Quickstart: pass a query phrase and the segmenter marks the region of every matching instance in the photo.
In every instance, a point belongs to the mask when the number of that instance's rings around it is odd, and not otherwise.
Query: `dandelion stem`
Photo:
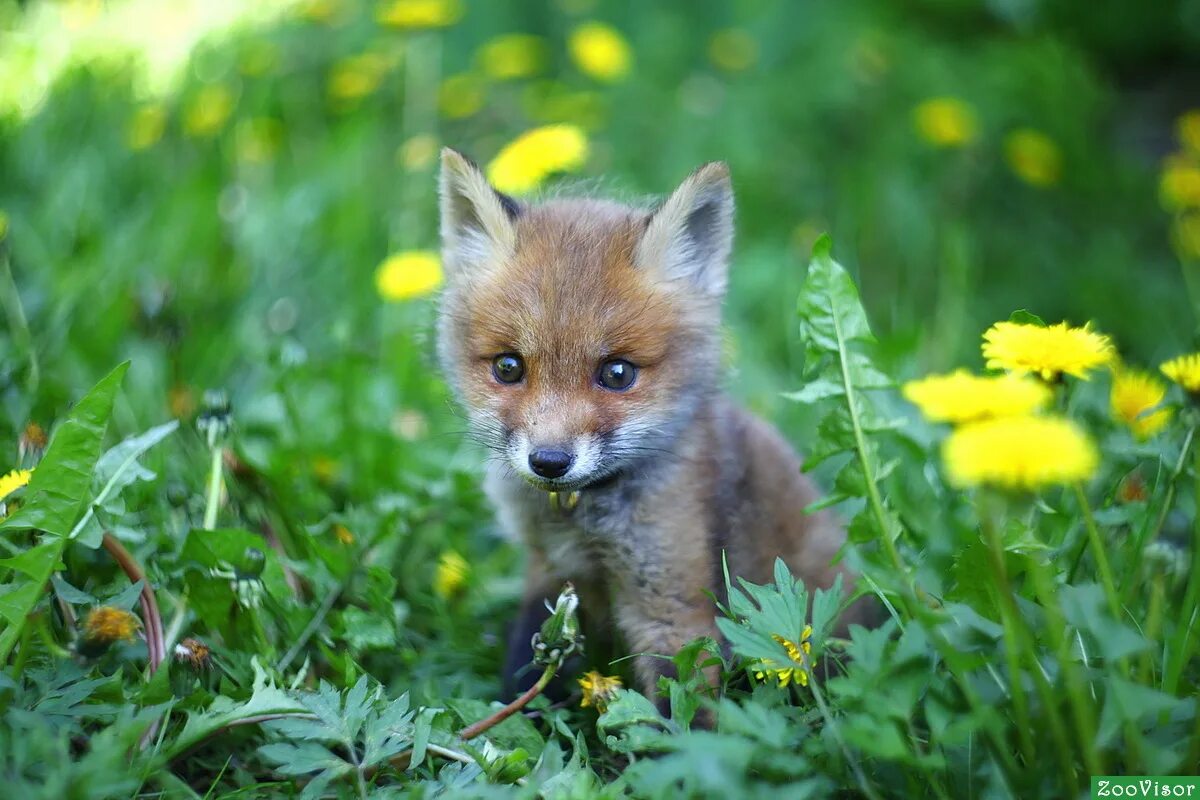
[[[223,461],[222,456],[222,447],[218,444],[214,444],[211,453],[211,460],[205,511],[203,521],[203,529],[208,530],[215,529],[221,490]]]
[[[1125,572],[1125,580],[1128,584],[1123,587],[1122,596],[1126,601],[1136,585],[1136,578],[1144,556],[1145,548],[1156,540],[1172,507],[1179,476],[1183,473],[1187,459],[1196,431],[1196,427],[1190,427],[1186,435],[1179,456],[1169,477],[1163,501],[1153,526],[1144,526],[1135,543],[1130,566]]]
[[[1193,643],[1191,635],[1197,621],[1198,601],[1200,601],[1200,514],[1196,514],[1194,525],[1191,569],[1188,579],[1175,633],[1168,650],[1164,670],[1164,691],[1172,695],[1176,693],[1181,676],[1190,658]],[[1200,504],[1200,448],[1197,448],[1194,467],[1195,493],[1196,502]]]
[[[527,691],[507,705],[486,718],[464,728],[459,735],[464,741],[475,737],[504,720],[521,709],[542,692],[556,673],[559,667],[559,663],[555,662],[548,666],[535,684]]]
[[[1120,599],[1117,592],[1111,568],[1105,551],[1103,542],[1093,516],[1090,505],[1081,484],[1076,482],[1073,487],[1083,518],[1089,542],[1095,558],[1108,604],[1115,619],[1120,620],[1122,616]]]

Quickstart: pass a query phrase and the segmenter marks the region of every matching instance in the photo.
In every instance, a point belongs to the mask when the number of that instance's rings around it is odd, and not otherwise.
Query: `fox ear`
[[[720,297],[725,289],[728,259],[732,248],[734,203],[729,170],[725,162],[709,162],[693,172],[649,218],[636,252],[637,263],[644,268],[658,271],[667,280],[686,280],[708,295]]]
[[[515,241],[515,221],[522,211],[517,201],[495,190],[475,163],[451,147],[441,150],[441,169],[439,185],[443,258],[450,274],[469,271],[489,261],[504,257],[512,251]]]

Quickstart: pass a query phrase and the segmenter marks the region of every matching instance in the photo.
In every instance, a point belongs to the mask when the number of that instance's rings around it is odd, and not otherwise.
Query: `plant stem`
[[[475,737],[514,714],[530,702],[542,692],[556,673],[559,666],[556,662],[547,667],[534,685],[527,691],[507,705],[486,718],[464,728],[459,734],[460,738],[467,740]]]
[[[1112,572],[1099,531],[1096,525],[1088,500],[1081,484],[1076,482],[1073,487],[1083,517],[1089,541],[1100,575],[1105,594],[1113,617],[1119,621],[1122,617],[1120,597],[1117,592]]]
[[[1177,627],[1166,656],[1163,687],[1164,691],[1172,695],[1176,694],[1179,681],[1186,666],[1189,661],[1193,644],[1191,634],[1196,622],[1198,601],[1200,601],[1200,514],[1196,514],[1193,529],[1192,554],[1192,563],[1181,608],[1179,610]],[[1200,448],[1197,447],[1195,463],[1193,467],[1195,486],[1195,501],[1200,507]]]
[[[839,727],[823,698],[823,694],[818,685],[818,681],[807,654],[801,648],[800,652],[803,668],[810,677],[809,687],[812,691],[819,710],[831,734],[847,760],[858,784],[864,795],[871,800],[882,800],[868,780],[858,761],[841,736]]]
[[[211,449],[211,459],[205,511],[203,521],[203,527],[206,531],[215,529],[222,482],[222,447],[216,443]]]
[[[1125,577],[1126,584],[1123,588],[1122,596],[1127,600],[1135,585],[1137,575],[1144,556],[1145,548],[1156,540],[1171,509],[1176,491],[1177,482],[1185,467],[1187,456],[1196,432],[1196,427],[1190,427],[1187,433],[1178,458],[1167,482],[1167,487],[1161,508],[1153,526],[1144,526],[1136,541],[1132,555],[1130,567],[1126,570]]]

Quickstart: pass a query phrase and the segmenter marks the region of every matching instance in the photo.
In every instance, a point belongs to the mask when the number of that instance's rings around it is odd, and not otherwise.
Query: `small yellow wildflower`
[[[1062,163],[1062,153],[1055,141],[1043,133],[1036,130],[1026,128],[1015,130],[1007,135],[1004,142],[1005,157],[1012,171],[1022,180],[1032,186],[1043,188],[1056,184],[1060,178]]]
[[[333,529],[334,536],[339,543],[345,546],[351,546],[356,540],[355,535],[345,526],[341,524],[336,524]]]
[[[1095,471],[1099,458],[1093,443],[1075,423],[1062,418],[1023,415],[970,423],[957,429],[943,442],[942,455],[950,482],[959,487],[987,484],[1012,489],[1030,489],[1088,479]]]
[[[355,101],[373,93],[379,88],[387,69],[387,61],[382,55],[375,53],[364,53],[347,57],[334,64],[328,80],[328,92],[331,97],[340,101]]]
[[[270,162],[277,152],[283,136],[283,126],[279,121],[266,117],[259,117],[242,121],[237,125],[235,137],[237,158],[241,161],[250,164],[260,164]]]
[[[77,651],[84,656],[93,657],[100,655],[115,642],[132,640],[139,626],[137,618],[127,611],[109,606],[100,606],[90,610],[85,618],[82,626],[80,638],[76,645]]]
[[[401,301],[425,296],[436,290],[443,283],[443,273],[439,256],[431,251],[405,251],[389,256],[377,269],[375,279],[377,291],[384,300],[391,301]]]
[[[1159,193],[1160,202],[1167,211],[1174,211],[1200,207],[1200,165],[1189,160],[1178,156],[1173,156],[1167,159],[1160,178]]]
[[[1200,156],[1200,109],[1193,109],[1184,113],[1177,119],[1176,128],[1179,141],[1184,148]]]
[[[1141,371],[1119,368],[1114,370],[1110,396],[1110,403],[1113,417],[1128,426],[1137,439],[1145,439],[1155,434],[1171,420],[1172,410],[1167,408],[1152,411],[1164,401],[1167,386],[1152,375]]]
[[[1180,356],[1166,362],[1160,366],[1161,372],[1172,381],[1178,384],[1191,393],[1200,393],[1200,353],[1193,353]]]
[[[1031,413],[1045,406],[1051,398],[1051,392],[1044,384],[1024,376],[1008,374],[996,376],[976,376],[962,369],[947,375],[934,375],[906,383],[902,390],[904,396],[918,407],[926,418],[934,422],[961,423],[991,417],[1008,416]]]
[[[482,83],[478,77],[468,73],[463,73],[447,77],[439,87],[438,98],[439,107],[443,115],[451,119],[461,119],[469,117],[478,112],[483,104],[484,97]]]
[[[229,88],[221,84],[212,84],[201,89],[188,105],[184,115],[184,130],[188,135],[196,137],[212,137],[221,131],[234,108],[234,96]]]
[[[974,112],[968,104],[956,97],[934,97],[921,103],[913,111],[914,124],[920,137],[930,144],[942,148],[962,147],[974,141],[977,135],[977,124]]]
[[[19,489],[24,487],[28,484],[32,474],[32,470],[23,469],[25,470],[13,470],[6,474],[0,477],[0,500],[3,500]]]
[[[1005,321],[994,324],[983,336],[982,352],[988,369],[1003,369],[1021,373],[1034,373],[1049,381],[1064,373],[1086,380],[1090,370],[1110,363],[1116,355],[1109,337],[1092,331],[1089,325],[1079,328],[1068,327],[1066,321],[1052,326],[1045,326]]]
[[[164,106],[158,102],[139,107],[131,117],[126,134],[126,143],[131,150],[140,151],[147,149],[160,140],[165,129],[167,115]]]
[[[394,0],[380,4],[375,18],[382,24],[392,27],[407,29],[438,28],[451,26],[460,20],[463,15],[463,8],[460,0]]]
[[[449,549],[442,553],[439,558],[435,573],[433,587],[434,591],[440,598],[447,599],[457,594],[466,582],[470,569],[468,562],[456,551]]]
[[[1187,261],[1200,260],[1200,209],[1179,215],[1172,221],[1171,234],[1171,243],[1178,257],[1182,260]]]
[[[605,676],[597,671],[589,671],[577,680],[582,692],[580,707],[594,707],[601,714],[605,713],[610,702],[615,699],[618,690],[622,688],[622,680],[616,676]]]
[[[525,78],[537,75],[544,67],[547,56],[547,47],[542,37],[530,34],[512,33],[498,36],[485,43],[481,48],[478,56],[483,72],[490,77],[497,80],[505,80]]]
[[[762,661],[755,669],[755,677],[759,680],[775,679],[780,687],[785,687],[794,682],[801,686],[808,686],[809,676],[804,664],[806,659],[812,667],[812,660],[807,658],[811,653],[811,643],[812,627],[806,624],[802,632],[799,645],[777,634],[771,635],[774,640],[785,647],[789,657],[795,666],[784,666],[770,660]],[[800,655],[802,649],[804,656]]]
[[[582,130],[576,126],[562,124],[546,126],[527,131],[504,147],[488,166],[487,173],[493,185],[501,191],[516,194],[523,194],[535,189],[552,173],[576,170],[582,166],[588,157],[588,141]]]
[[[708,55],[713,64],[729,73],[743,71],[754,65],[758,56],[758,44],[750,33],[741,28],[731,28],[716,32],[709,40]]]
[[[411,137],[404,142],[397,151],[397,160],[406,170],[411,172],[426,169],[434,162],[438,152],[438,140],[431,134],[419,134]]]
[[[578,68],[591,77],[600,81],[615,82],[625,77],[630,72],[632,61],[632,54],[628,43],[616,29],[604,23],[592,21],[579,26],[570,34],[568,45],[571,56]]]

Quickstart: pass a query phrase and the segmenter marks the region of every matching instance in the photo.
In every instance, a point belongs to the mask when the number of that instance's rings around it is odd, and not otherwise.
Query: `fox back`
[[[701,166],[658,207],[642,208],[593,199],[560,199],[525,205],[494,190],[474,164],[453,150],[442,155],[441,228],[447,279],[439,325],[439,353],[446,376],[467,414],[473,436],[492,454],[486,486],[503,527],[528,545],[529,559],[523,608],[510,645],[509,673],[529,661],[529,639],[564,580],[576,582],[583,609],[601,629],[615,627],[633,653],[641,688],[650,696],[671,662],[651,655],[669,655],[698,635],[718,637],[709,591],[721,594],[723,553],[733,574],[766,582],[774,559],[782,556],[810,588],[830,586],[841,568],[831,564],[845,536],[829,517],[802,512],[817,496],[790,448],[772,428],[729,402],[720,391],[720,311],[733,235],[733,197],[728,168],[720,162]]]

